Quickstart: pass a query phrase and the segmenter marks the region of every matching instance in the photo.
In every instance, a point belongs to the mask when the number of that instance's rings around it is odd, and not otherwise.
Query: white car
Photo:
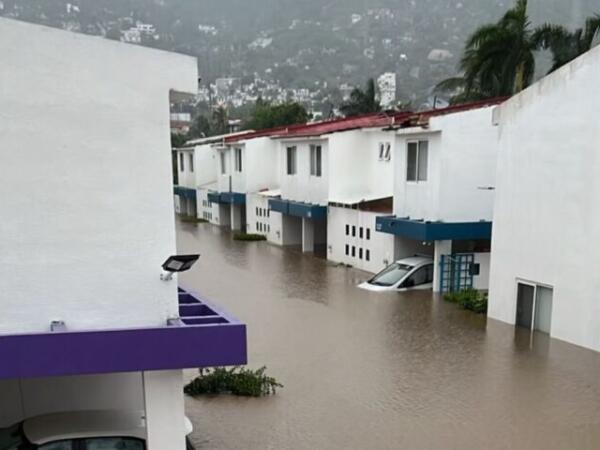
[[[433,286],[433,281],[434,263],[432,258],[424,256],[415,256],[399,260],[389,266],[369,280],[359,285],[358,287],[367,290],[375,292],[394,291],[420,290],[431,289]]]
[[[0,450],[14,450],[146,450],[146,425],[143,413],[135,411],[77,411],[42,415],[27,419],[8,428],[0,429]],[[191,422],[186,416],[184,425],[187,436],[192,430]],[[193,449],[188,439],[187,449]]]

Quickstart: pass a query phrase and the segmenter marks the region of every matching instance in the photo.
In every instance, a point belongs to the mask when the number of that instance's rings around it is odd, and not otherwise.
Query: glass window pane
[[[316,151],[316,176],[320,177],[322,174],[322,148],[321,146],[317,146]]]
[[[412,143],[408,143],[407,150],[407,173],[406,177],[407,181],[417,181],[417,160],[418,144],[414,142],[410,142]]]
[[[143,442],[140,440],[128,438],[98,438],[94,439],[85,439],[86,450],[144,450],[145,446]]]
[[[418,161],[418,181],[427,181],[428,173],[428,142],[426,141],[419,142]]]

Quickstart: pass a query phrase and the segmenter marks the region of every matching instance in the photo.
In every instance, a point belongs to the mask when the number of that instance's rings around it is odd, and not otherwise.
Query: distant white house
[[[538,82],[500,107],[497,116],[499,127],[500,145],[493,235],[491,277],[488,315],[495,319],[548,333],[553,337],[600,352],[600,277],[597,272],[600,264],[600,88],[598,81],[600,70],[600,46],[592,50]]]
[[[396,78],[396,73],[392,72],[386,72],[379,77],[377,81],[379,90],[379,94],[380,102],[383,108],[389,108],[393,107],[396,100],[397,89]]]
[[[161,277],[165,260],[176,253],[170,165],[169,101],[195,93],[197,85],[197,60],[189,57],[0,18],[0,58],[2,65],[0,72],[0,218],[0,305],[0,429],[16,426],[9,440],[5,429],[1,448],[33,448],[29,442],[19,442],[20,422],[53,413],[123,410],[135,417],[135,435],[123,427],[120,413],[111,414],[112,425],[93,441],[96,448],[185,449],[186,428],[183,391],[183,369],[246,363],[245,326],[199,297],[179,287],[176,274],[171,280]],[[37,422],[53,425],[41,430],[43,436],[51,429],[61,442],[35,442],[35,448],[76,448],[83,444],[69,434],[74,424],[46,417]],[[93,430],[86,421],[85,430]]]
[[[377,231],[394,236],[394,258],[398,259],[419,254],[431,255],[435,260],[433,278],[422,282],[434,282],[434,291],[447,291],[473,287],[487,290],[489,269],[491,232],[498,147],[497,140],[497,128],[493,126],[493,112],[499,100],[452,107],[415,114],[397,127],[394,140],[395,151],[394,168],[394,216],[377,218]]]
[[[347,264],[373,272],[382,269],[393,256],[393,237],[379,236],[375,234],[375,221],[378,216],[391,214],[391,198],[393,194],[393,157],[394,149],[393,134],[383,129],[394,124],[396,119],[405,115],[372,114],[353,118],[322,122],[287,130],[287,133],[274,137],[280,144],[279,172],[281,181],[280,197],[269,200],[271,212],[271,232],[275,234],[277,245],[300,245],[304,252],[324,252],[329,260]]]

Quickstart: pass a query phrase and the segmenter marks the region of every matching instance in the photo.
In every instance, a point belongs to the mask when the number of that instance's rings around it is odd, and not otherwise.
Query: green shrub
[[[471,288],[458,292],[449,293],[444,296],[444,299],[449,302],[458,304],[460,306],[465,309],[473,311],[480,314],[483,313],[487,313],[487,309],[488,299],[487,294]]]
[[[208,223],[208,221],[206,219],[194,217],[195,216],[180,215],[180,220],[185,223]]]
[[[256,234],[242,233],[237,233],[235,234],[234,235],[234,240],[241,241],[265,241],[266,237],[263,235]]]
[[[200,369],[200,375],[184,387],[184,391],[187,395],[196,396],[210,394],[229,394],[239,396],[245,396],[256,397],[272,395],[276,394],[276,389],[284,387],[274,378],[265,375],[266,367],[263,367],[255,371],[239,367],[234,367],[230,369],[220,367],[212,369]]]

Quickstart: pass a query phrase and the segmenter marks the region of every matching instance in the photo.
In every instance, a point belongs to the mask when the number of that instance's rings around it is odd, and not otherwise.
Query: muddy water
[[[250,367],[268,366],[268,372],[286,385],[275,397],[260,399],[218,398],[186,399],[187,412],[195,427],[193,440],[200,449],[600,449],[600,355],[568,344],[524,332],[458,309],[427,293],[375,295],[354,288],[368,276],[364,272],[332,266],[325,261],[261,243],[240,243],[232,241],[228,233],[211,226],[178,224],[178,245],[181,252],[201,252],[201,262],[180,280],[223,306],[247,324]]]

